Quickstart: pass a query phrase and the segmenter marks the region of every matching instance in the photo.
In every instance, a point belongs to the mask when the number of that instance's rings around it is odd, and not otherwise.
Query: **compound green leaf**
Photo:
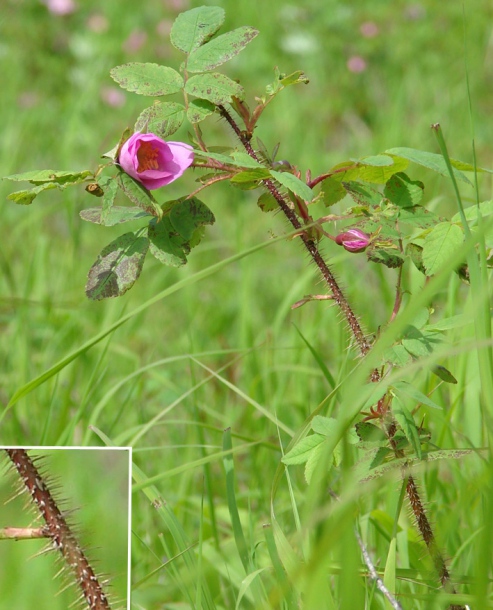
[[[185,107],[181,104],[173,102],[155,102],[152,106],[145,109],[139,116],[134,128],[135,132],[150,132],[164,139],[176,132],[183,122],[185,115]]]
[[[58,184],[51,182],[47,182],[49,183],[42,184],[34,188],[29,190],[17,191],[9,194],[6,198],[19,205],[30,205],[39,193],[43,191],[48,190],[55,188],[60,188]]]
[[[270,172],[265,168],[260,168],[256,169],[250,169],[239,173],[234,176],[231,180],[232,183],[239,183],[237,184],[246,183],[252,183],[250,182],[258,183],[258,181],[270,178]]]
[[[141,184],[122,171],[117,177],[119,187],[132,202],[150,214],[159,218],[162,216],[162,210],[148,190],[144,188]]]
[[[111,77],[124,89],[141,95],[157,97],[176,93],[182,89],[184,84],[183,79],[179,73],[170,67],[160,65],[153,63],[147,63],[131,62],[113,68],[110,72]]]
[[[288,172],[281,172],[270,170],[270,174],[275,180],[305,201],[310,202],[313,198],[314,194],[311,188],[294,175]]]
[[[86,295],[93,300],[100,300],[107,298],[121,296],[131,288],[138,278],[142,269],[149,245],[149,240],[140,231],[121,235],[102,250],[97,260],[91,268],[88,275],[88,281],[86,285]]]
[[[412,207],[419,204],[423,196],[424,184],[419,181],[413,181],[405,174],[400,172],[393,175],[387,182],[384,191],[384,196],[397,206],[405,208]]]
[[[447,383],[456,384],[458,383],[457,379],[453,375],[448,369],[441,365],[436,365],[431,368],[433,373],[443,381]]]
[[[195,231],[199,226],[206,225],[212,225],[215,221],[215,217],[209,208],[197,198],[194,197],[190,199],[186,199],[175,204],[172,208],[169,217],[171,223],[173,227],[178,233],[182,237],[187,241],[190,240]]]
[[[356,181],[359,177],[359,171],[361,168],[356,161],[347,160],[339,163],[332,167],[327,173],[331,174],[331,178],[340,182]]]
[[[366,249],[367,258],[371,261],[376,263],[383,264],[390,268],[397,268],[403,265],[404,259],[398,251],[394,249],[387,249],[376,247]]]
[[[182,236],[177,235],[176,231],[172,225],[169,217],[165,216],[158,223],[154,218],[149,225],[148,234],[150,242],[150,252],[163,264],[174,267],[178,267],[187,263],[187,254],[190,248]]]
[[[256,169],[265,167],[244,153],[238,152],[233,152],[231,156],[219,153],[205,152],[198,150],[194,151],[195,156],[207,158],[218,161],[224,164],[231,165],[236,167]]]
[[[310,484],[313,474],[323,455],[325,450],[324,443],[322,443],[315,446],[310,453],[307,460],[304,473],[307,484]]]
[[[424,330],[429,331],[444,331],[449,330],[453,328],[459,328],[469,324],[471,324],[475,321],[469,315],[463,314],[459,314],[434,322],[432,322],[425,327]]]
[[[313,434],[301,439],[282,459],[282,462],[287,465],[295,465],[307,462],[314,450],[326,440],[326,436],[318,434]]]
[[[416,357],[421,357],[430,355],[433,351],[435,346],[441,343],[441,337],[435,332],[422,331],[413,326],[409,326],[403,339],[402,340],[402,344],[410,354]]]
[[[490,200],[479,203],[479,208],[481,212],[481,216],[485,217],[493,214],[493,200]],[[464,210],[464,213],[467,220],[472,221],[477,221],[478,217],[478,205],[472,205]],[[457,213],[451,218],[451,222],[455,223],[461,221],[461,214]]]
[[[424,241],[422,256],[423,263],[429,276],[435,274],[445,264],[461,245],[464,240],[463,231],[458,225],[446,222],[438,224],[426,237]]]
[[[378,167],[385,166],[390,166],[394,164],[393,158],[388,155],[381,154],[379,155],[373,155],[367,156],[355,161],[361,164],[366,165]]]
[[[406,253],[411,259],[413,263],[416,267],[421,273],[426,274],[426,270],[423,264],[422,259],[422,252],[423,248],[416,244],[412,243],[408,243],[406,247]]]
[[[89,176],[93,175],[93,172],[89,170],[77,171],[69,171],[51,170],[36,170],[4,177],[4,179],[14,181],[27,181],[33,184],[40,185],[44,183],[54,183],[61,185],[77,184],[82,182]]]
[[[403,208],[399,209],[398,217],[400,222],[416,227],[423,228],[431,227],[435,226],[439,219],[437,215],[419,205],[413,207]]]
[[[392,412],[395,418],[401,427],[406,437],[413,448],[418,458],[421,459],[422,453],[418,430],[411,413],[403,403],[397,396],[394,395]]]
[[[444,176],[449,176],[447,166],[442,155],[405,147],[398,147],[384,151],[389,154],[395,155],[408,160],[438,173]],[[453,169],[454,174],[457,179],[470,185],[472,185],[468,178],[460,171],[454,168]]]
[[[243,87],[223,74],[219,73],[207,73],[195,75],[189,78],[185,86],[185,92],[198,98],[207,100],[217,105],[221,105],[231,102],[233,97],[240,99],[244,99],[244,91]]]
[[[331,178],[328,178],[323,181],[322,189],[323,187],[323,202],[325,207],[329,207],[341,200],[347,195],[346,191],[340,182]]]
[[[337,422],[334,418],[324,417],[325,416],[316,415],[311,422],[311,427],[313,431],[319,434],[326,436],[331,436],[336,428]]]
[[[270,192],[264,192],[259,198],[257,202],[258,207],[260,208],[262,212],[270,212],[279,209],[279,204],[276,200],[271,194]]]
[[[210,115],[215,112],[215,106],[210,102],[204,99],[196,99],[194,100],[190,100],[189,105],[187,111],[187,117],[190,122],[194,124],[200,122]]]
[[[412,358],[409,352],[405,348],[405,347],[399,344],[396,344],[384,352],[384,358],[388,361],[397,366],[402,367],[409,363]]]
[[[368,422],[358,422],[355,426],[357,436],[361,442],[368,443],[375,443],[379,445],[383,444],[388,444],[388,439],[384,432],[380,428],[375,425]]]
[[[147,217],[149,219],[149,214],[138,207],[112,206],[106,215],[103,218],[103,210],[101,207],[85,209],[80,212],[80,217],[84,220],[89,222],[106,226],[111,226]]]
[[[103,195],[101,221],[106,225],[107,218],[111,212],[116,196],[118,189],[118,184],[115,178],[111,178],[106,181],[101,185],[104,187],[104,191]]]
[[[345,182],[343,188],[355,202],[365,207],[368,206],[379,206],[382,200],[382,196],[380,192],[373,188],[354,181],[351,181]]]
[[[393,386],[396,392],[406,395],[410,397],[418,403],[424,404],[432,408],[442,410],[442,408],[418,389],[407,382],[402,381],[400,382],[396,382]]]
[[[207,43],[193,51],[190,55],[187,64],[187,70],[192,73],[199,72],[205,72],[213,69],[229,60],[241,52],[249,42],[258,35],[258,31],[250,26],[244,26],[226,33],[211,40]]]
[[[219,29],[224,22],[225,12],[222,8],[202,6],[185,12],[179,15],[173,24],[170,35],[170,39],[173,46],[184,53],[189,54],[197,48],[208,41]]]

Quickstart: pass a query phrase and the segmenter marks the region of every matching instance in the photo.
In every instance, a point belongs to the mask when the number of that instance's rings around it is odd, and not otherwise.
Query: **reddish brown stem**
[[[53,547],[61,552],[72,572],[78,585],[81,590],[90,610],[110,610],[110,605],[100,583],[79,544],[58,507],[42,477],[25,449],[6,449],[5,450],[18,472],[33,501],[45,522],[48,534],[52,541]]]
[[[316,265],[329,288],[334,300],[342,311],[351,329],[353,335],[361,353],[364,357],[370,350],[371,346],[366,337],[355,315],[343,294],[334,276],[319,251],[316,243],[303,231],[303,227],[295,213],[287,203],[272,180],[268,179],[264,181],[266,187],[278,203],[282,211],[293,227],[295,229],[300,230],[300,237],[305,247]],[[239,129],[235,122],[225,108],[221,106],[219,108],[222,115],[228,122],[243,145],[248,154],[257,161],[259,160],[248,139],[243,136],[243,132]],[[375,382],[380,381],[380,376],[379,371],[375,369],[371,375],[371,380]]]
[[[343,167],[321,175],[308,182],[308,186],[313,189],[316,185],[320,183],[324,180],[333,176],[339,173],[343,173],[349,171],[358,167],[358,165],[354,164],[352,165]]]
[[[319,251],[317,244],[307,235],[294,211],[287,203],[272,180],[268,179],[263,183],[278,203],[284,214],[294,228],[300,231],[300,237],[306,249],[317,266],[330,290],[333,298],[346,318],[362,356],[367,355],[371,348],[371,344],[367,340],[356,317],[328,266]],[[450,581],[450,575],[446,567],[445,562],[436,544],[433,532],[413,478],[409,475],[406,489],[408,498],[417,521],[417,525],[431,555],[442,585],[449,591],[455,593]],[[226,109],[219,105],[220,113],[227,121],[251,158],[260,161],[250,143]],[[390,396],[386,395],[379,401],[376,411],[372,410],[372,417],[377,417],[382,421],[389,418],[390,408]],[[397,457],[402,457],[402,453],[397,448],[393,439],[396,429],[395,421],[392,421],[387,431],[389,441]],[[318,177],[308,184],[311,188],[334,173],[345,171],[352,168],[346,167]],[[370,376],[372,382],[380,381],[381,375],[378,369],[374,369]],[[465,610],[463,606],[451,605],[449,610]]]

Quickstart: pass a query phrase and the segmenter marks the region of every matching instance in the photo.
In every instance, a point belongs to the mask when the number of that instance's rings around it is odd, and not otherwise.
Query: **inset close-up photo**
[[[128,590],[129,527],[130,511],[129,497],[131,449],[69,448],[36,448],[2,447],[0,451],[0,610],[15,608],[49,608],[53,610],[65,610],[69,607],[92,610],[129,610]]]

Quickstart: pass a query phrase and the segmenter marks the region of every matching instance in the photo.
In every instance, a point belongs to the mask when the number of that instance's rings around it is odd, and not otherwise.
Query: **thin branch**
[[[380,591],[387,599],[394,610],[404,610],[400,604],[389,591],[378,574],[374,566],[368,551],[357,529],[355,527],[355,535],[363,556],[364,561],[368,568],[370,576],[375,582],[377,587]]]
[[[5,540],[9,539],[19,541],[17,540],[34,539],[45,538],[49,538],[50,536],[48,529],[44,525],[43,527],[33,528],[28,528],[6,527],[0,529],[0,540]]]

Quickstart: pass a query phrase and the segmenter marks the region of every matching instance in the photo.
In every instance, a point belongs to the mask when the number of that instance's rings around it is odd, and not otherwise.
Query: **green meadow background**
[[[281,451],[332,389],[307,344],[321,357],[335,379],[343,380],[355,365],[346,330],[335,308],[316,302],[292,311],[290,306],[305,295],[324,290],[296,241],[278,241],[197,281],[195,274],[288,230],[280,215],[263,215],[256,206],[257,192],[244,192],[222,184],[201,194],[217,221],[182,269],[165,268],[150,256],[134,289],[118,300],[91,303],[83,296],[87,272],[104,246],[129,228],[92,226],[79,218],[80,210],[98,204],[81,187],[43,194],[30,207],[17,206],[4,197],[24,185],[0,183],[0,444],[5,445],[133,445],[135,468],[132,552],[133,608],[140,610],[196,608],[294,608],[299,594],[306,609],[385,609],[383,598],[359,573],[365,569],[352,531],[356,521],[377,567],[385,568],[400,489],[398,479],[385,478],[366,486],[350,481],[350,467],[360,456],[346,446],[347,471],[334,472],[318,491],[306,486],[302,467],[290,467],[288,479],[280,467]],[[215,1],[227,11],[223,31],[248,24],[260,30],[259,36],[223,70],[243,83],[250,106],[272,80],[275,65],[284,73],[303,69],[311,83],[287,89],[265,112],[257,133],[270,150],[280,142],[279,156],[316,176],[339,162],[401,145],[438,152],[430,124],[440,122],[452,157],[472,163],[471,101],[478,165],[493,168],[493,7],[488,0],[469,2],[404,2],[315,0],[293,3],[278,0],[241,2]],[[181,56],[169,43],[169,30],[178,13],[204,2],[166,1],[79,0],[75,13],[59,17],[35,0],[3,0],[0,15],[0,164],[2,176],[34,169],[92,170],[151,100],[120,90],[108,75],[113,66],[132,61],[153,61],[178,68]],[[460,593],[482,595],[482,608],[491,607],[492,515],[486,498],[493,474],[476,455],[427,466],[418,480]],[[451,369],[460,384],[440,388],[432,394],[443,410],[420,409],[434,444],[444,448],[485,446],[487,430],[484,410],[491,415],[493,395],[481,411],[474,328],[470,325],[449,332],[450,350],[439,362]],[[328,244],[324,250],[368,333],[376,333],[388,320],[393,307],[395,274]],[[430,561],[405,509],[397,524],[396,588],[406,609],[445,609],[448,603],[430,574]],[[9,408],[14,393],[146,301],[183,280],[183,286],[142,310]],[[475,310],[467,287],[455,275],[433,295],[434,320],[466,312],[472,322]],[[448,218],[458,211],[449,180],[416,167],[408,169],[412,178],[424,180],[430,208]],[[202,126],[208,145],[236,145],[226,125],[214,116]],[[193,171],[157,194],[164,201],[194,190],[196,176]],[[235,479],[227,478],[222,452],[226,428],[231,428]],[[407,379],[429,393],[437,384],[427,369],[413,369]],[[277,551],[289,574],[286,585],[264,525],[272,522],[275,511]],[[231,506],[237,505],[250,568],[240,562],[239,523],[230,518]],[[423,289],[423,276],[410,269],[404,284],[416,296]],[[8,583],[20,566],[4,559],[0,570]],[[480,199],[491,199],[491,179],[479,178]],[[330,402],[330,416],[343,416],[348,405]],[[46,569],[34,558],[23,566],[29,574]],[[329,485],[337,488],[342,500],[338,510],[328,494]],[[474,189],[463,187],[465,205],[476,200]],[[104,493],[105,481],[93,478],[93,493]],[[186,126],[174,138],[188,140]],[[103,534],[98,546],[114,544]],[[113,512],[111,500],[102,511]]]

